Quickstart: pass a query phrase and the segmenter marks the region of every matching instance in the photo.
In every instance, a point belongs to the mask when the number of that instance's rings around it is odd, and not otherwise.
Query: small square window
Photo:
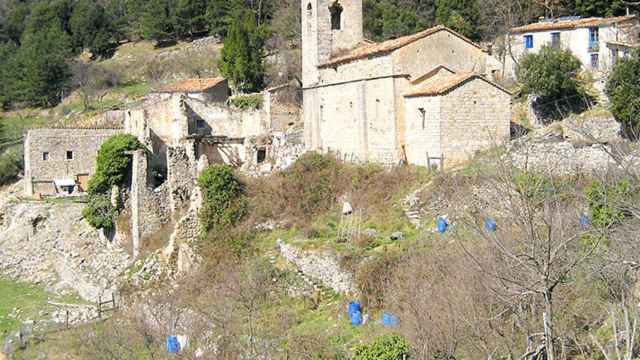
[[[593,54],[591,54],[591,68],[595,70],[599,69],[599,54],[595,53]]]
[[[206,124],[207,125],[205,121],[201,119],[198,119],[196,123],[197,129],[201,130],[206,128]]]
[[[560,48],[561,44],[561,33],[559,32],[555,32],[551,34],[551,46],[554,48]]]
[[[74,152],[72,151],[67,151],[66,154],[66,159],[69,160],[73,160],[74,158]]]
[[[44,152],[43,151],[42,156],[43,161],[48,161],[49,159],[49,152]]]
[[[257,150],[257,163],[260,164],[266,161],[267,152],[266,149],[262,148]]]
[[[534,46],[533,39],[533,35],[525,35],[524,38],[525,48],[528,49],[532,49]]]

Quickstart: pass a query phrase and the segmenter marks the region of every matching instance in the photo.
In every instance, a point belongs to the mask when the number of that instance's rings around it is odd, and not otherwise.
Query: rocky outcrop
[[[332,289],[337,292],[345,294],[356,294],[358,293],[354,278],[352,274],[342,269],[341,268],[337,258],[329,252],[315,251],[304,251],[299,249],[294,246],[286,244],[281,239],[277,243],[280,250],[281,256],[296,266],[302,273],[311,278],[318,280],[325,286]]]
[[[73,203],[55,204],[39,202],[17,202],[7,204],[1,211],[5,217],[0,227],[0,275],[30,282],[43,284],[50,290],[58,292],[69,290],[75,291],[85,300],[95,302],[101,297],[109,297],[116,288],[117,278],[129,264],[130,256],[126,251],[108,240],[98,231],[92,228],[82,217],[83,204]]]

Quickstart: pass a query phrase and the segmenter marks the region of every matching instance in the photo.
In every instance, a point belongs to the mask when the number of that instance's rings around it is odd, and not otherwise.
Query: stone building
[[[370,161],[393,164],[403,161],[422,164],[427,162],[427,153],[407,158],[407,148],[418,149],[417,145],[408,141],[424,142],[407,125],[422,117],[421,112],[407,111],[404,94],[430,77],[430,73],[442,64],[454,72],[471,72],[485,75],[485,82],[502,68],[501,64],[479,45],[446,27],[439,26],[411,35],[379,43],[368,42],[363,36],[363,12],[361,0],[302,0],[302,64],[305,141],[308,149],[335,152],[353,161]],[[498,142],[508,138],[510,100],[500,96],[501,103],[494,101],[492,113],[503,112],[496,118],[483,113],[487,109],[485,105],[473,110],[486,122],[501,122],[490,126],[501,131],[493,135]],[[473,153],[477,147],[463,142],[456,144],[456,154],[429,153],[433,158],[445,157],[453,161],[462,153]],[[472,93],[463,99],[472,105],[483,102],[484,93]],[[442,117],[439,121],[454,121]],[[448,133],[442,132],[441,137],[448,137]],[[435,121],[427,117],[426,122]],[[477,133],[476,129],[467,130]]]
[[[447,158],[458,159],[470,158],[474,152],[491,147],[502,141],[510,131],[511,113],[504,108],[510,103],[512,95],[505,89],[479,75],[472,73],[454,73],[443,66],[439,68],[404,94],[406,112],[417,116],[407,117],[405,155],[409,163],[431,167],[441,167]]]
[[[25,195],[34,196],[81,193],[86,191],[90,177],[94,175],[96,166],[96,157],[101,144],[112,136],[122,132],[122,129],[38,129],[30,130],[26,136],[24,149],[25,187]]]
[[[215,78],[195,79],[189,79],[176,82],[166,85],[151,94],[151,97],[157,97],[161,98],[165,96],[170,96],[174,94],[182,94],[192,99],[194,99],[209,103],[223,103],[228,99],[231,93],[227,79],[220,77]]]

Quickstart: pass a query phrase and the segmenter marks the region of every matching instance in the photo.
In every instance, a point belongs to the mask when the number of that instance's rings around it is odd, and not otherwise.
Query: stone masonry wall
[[[35,129],[29,131],[25,140],[25,188],[26,196],[35,196],[33,181],[40,182],[49,182],[61,178],[66,178],[77,180],[78,175],[90,177],[95,173],[96,159],[100,147],[106,140],[115,135],[124,132],[120,129]],[[73,159],[67,159],[67,151],[72,151]],[[44,153],[49,153],[46,161]]]
[[[511,116],[511,95],[480,79],[470,81],[442,97],[441,116],[441,139],[442,153],[445,158],[445,166],[467,160],[477,152],[501,144],[509,140]]]

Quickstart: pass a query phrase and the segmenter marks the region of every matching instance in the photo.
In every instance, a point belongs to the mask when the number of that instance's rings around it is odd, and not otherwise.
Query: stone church
[[[442,159],[448,164],[464,161],[477,152],[509,139],[511,112],[511,94],[491,80],[503,66],[479,45],[452,30],[440,25],[415,34],[377,43],[365,39],[363,35],[363,11],[362,0],[302,0],[302,64],[305,140],[308,149],[336,153],[342,158],[352,161],[369,161],[387,164],[406,163],[429,166],[443,166]]]

